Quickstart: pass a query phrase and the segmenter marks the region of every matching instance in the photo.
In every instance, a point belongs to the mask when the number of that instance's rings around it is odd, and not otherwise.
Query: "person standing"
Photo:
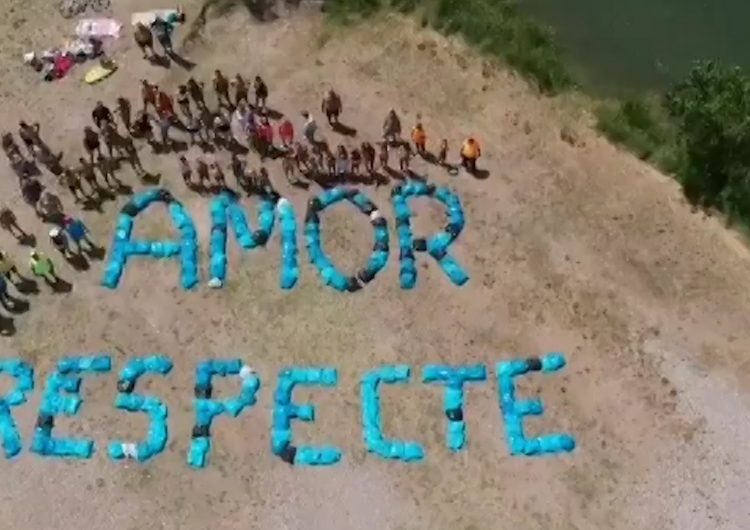
[[[218,102],[219,106],[226,105],[227,107],[231,107],[231,102],[229,96],[229,86],[230,84],[228,80],[219,69],[216,69],[212,80],[214,89]]]
[[[135,27],[134,32],[134,39],[137,45],[143,53],[143,58],[148,59],[154,56],[155,52],[153,44],[153,35],[150,29],[140,22],[138,22]]]
[[[461,155],[462,164],[467,171],[472,174],[476,173],[477,169],[477,161],[481,154],[481,149],[479,143],[474,138],[470,137],[465,140],[465,141],[462,147],[460,155]]]
[[[268,96],[268,88],[265,82],[260,76],[256,76],[254,81],[255,101],[255,107],[258,109],[265,109]]]
[[[294,128],[292,123],[289,119],[285,119],[279,126],[278,131],[279,137],[281,141],[283,147],[287,148],[293,144],[294,140]]]
[[[321,103],[321,110],[326,116],[329,125],[334,126],[339,123],[339,117],[342,111],[342,104],[340,96],[332,89],[329,89],[326,93]]]
[[[82,188],[79,175],[75,171],[68,167],[65,167],[63,171],[61,178],[62,183],[67,187],[73,196],[75,201],[79,202],[86,199],[86,195]]]
[[[315,137],[317,129],[317,123],[309,112],[305,111],[301,113],[305,121],[303,128],[303,134],[306,139],[311,145],[315,145],[317,143]]]
[[[364,142],[361,146],[361,150],[364,163],[365,170],[370,174],[374,173],[374,169],[375,159],[376,155],[374,147],[368,142]]]
[[[235,78],[233,82],[235,91],[235,105],[239,105],[240,101],[245,101],[243,102],[248,103],[248,88],[246,82],[240,74],[236,74]]]
[[[402,132],[400,119],[396,113],[395,109],[391,109],[386,118],[383,125],[383,137],[386,142],[395,142],[400,140],[401,132]]]
[[[79,254],[83,252],[83,247],[82,243],[85,243],[88,249],[91,250],[95,249],[96,247],[90,239],[88,229],[81,219],[78,218],[66,217],[63,222],[66,231],[71,241],[76,245]]]
[[[24,278],[20,273],[14,260],[3,251],[0,251],[0,274],[8,280],[8,281],[12,281],[13,276],[20,281],[24,280]]]
[[[151,25],[153,32],[163,49],[166,55],[172,55],[173,51],[171,32],[172,32],[173,28],[171,24],[159,17],[157,17]]]
[[[199,109],[205,108],[204,85],[202,82],[199,82],[192,77],[187,80],[186,87],[188,93],[193,100],[196,105]]]
[[[109,124],[115,127],[114,119],[113,115],[111,111],[108,107],[104,105],[102,101],[98,101],[95,106],[92,112],[92,119],[95,125],[98,129],[102,130],[104,125]]]
[[[55,285],[59,280],[56,274],[54,265],[51,259],[42,252],[35,249],[30,251],[29,267],[34,276],[42,278],[50,285]]]
[[[62,254],[62,256],[66,259],[72,256],[72,252],[70,250],[68,239],[64,232],[58,227],[53,227],[49,232],[49,237],[53,248]]]
[[[416,151],[419,155],[424,156],[426,152],[426,134],[422,125],[419,121],[412,130],[411,135],[412,140],[415,146]]]

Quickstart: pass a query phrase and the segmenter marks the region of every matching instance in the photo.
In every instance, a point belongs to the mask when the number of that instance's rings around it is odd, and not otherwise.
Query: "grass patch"
[[[333,21],[347,23],[363,19],[383,9],[394,9],[400,12],[417,14],[424,25],[428,25],[447,35],[457,34],[484,53],[499,57],[535,84],[544,94],[555,94],[573,86],[573,80],[565,67],[560,49],[556,46],[551,29],[533,22],[520,13],[516,4],[508,0],[326,0],[326,10]]]
[[[597,127],[610,141],[623,146],[640,158],[653,164],[668,174],[678,174],[684,162],[684,149],[679,139],[677,126],[667,113],[658,96],[648,96],[637,99],[633,98],[620,101],[608,101],[600,103],[596,108]]]

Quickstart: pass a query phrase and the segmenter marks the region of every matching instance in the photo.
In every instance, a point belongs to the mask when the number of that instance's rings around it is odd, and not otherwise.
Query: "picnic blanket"
[[[100,39],[108,37],[114,38],[118,37],[122,28],[122,24],[113,19],[107,18],[98,18],[96,19],[83,19],[78,22],[75,32],[78,37],[84,39],[92,37]]]

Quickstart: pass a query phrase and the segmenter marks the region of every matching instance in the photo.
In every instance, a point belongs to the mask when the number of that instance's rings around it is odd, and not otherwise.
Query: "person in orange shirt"
[[[476,172],[476,163],[481,154],[481,149],[478,142],[473,138],[469,137],[463,144],[460,155],[461,155],[462,165],[472,174]]]
[[[417,123],[413,129],[412,128],[411,137],[416,149],[417,153],[423,156],[426,152],[426,134],[423,127],[421,123]]]

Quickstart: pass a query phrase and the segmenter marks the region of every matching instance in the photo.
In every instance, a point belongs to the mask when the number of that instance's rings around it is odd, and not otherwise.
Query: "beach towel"
[[[114,38],[118,38],[123,25],[114,19],[104,18],[98,18],[96,19],[83,19],[78,22],[75,32],[78,37],[82,39],[86,39],[92,37],[101,39],[109,37]]]

